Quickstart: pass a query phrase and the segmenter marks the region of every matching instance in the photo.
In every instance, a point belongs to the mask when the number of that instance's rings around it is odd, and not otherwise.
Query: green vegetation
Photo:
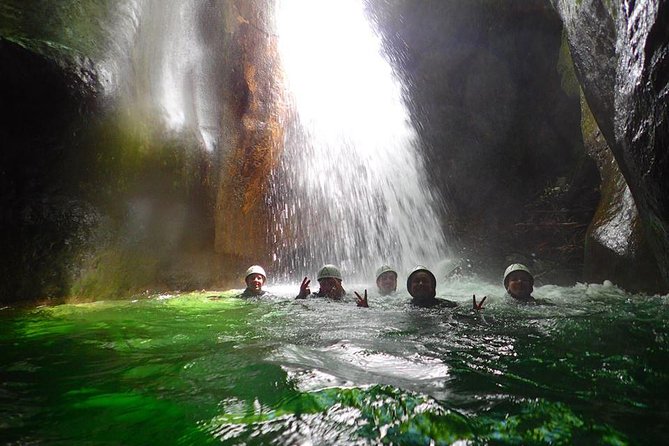
[[[49,54],[53,52],[72,55],[77,54],[97,59],[104,54],[106,40],[110,37],[107,33],[111,17],[110,6],[117,4],[108,0],[4,0],[0,5],[0,36],[40,53]]]

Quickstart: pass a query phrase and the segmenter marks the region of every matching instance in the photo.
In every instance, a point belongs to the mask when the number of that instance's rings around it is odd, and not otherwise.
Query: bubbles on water
[[[283,365],[289,376],[296,384],[297,388],[303,391],[320,389],[334,385],[341,386],[361,385],[378,383],[389,384],[404,388],[430,388],[435,391],[439,389],[443,390],[442,381],[448,377],[448,367],[438,359],[416,353],[403,354],[393,354],[366,349],[347,341],[340,341],[330,346],[324,347],[311,347],[291,345],[280,348],[275,354],[273,360]]]
[[[132,305],[127,301],[61,306],[1,313],[8,393],[2,402],[10,431],[39,440],[67,437],[71,444],[115,442],[126,444],[169,443],[176,438],[185,443],[200,444],[218,440],[233,444],[420,444],[477,441],[482,443],[555,444],[661,441],[666,418],[660,410],[669,379],[664,366],[669,358],[669,309],[665,296],[636,296],[599,284],[538,288],[537,295],[551,298],[555,306],[524,306],[502,300],[483,311],[486,319],[470,315],[467,288],[500,287],[473,281],[462,284],[461,308],[436,311],[406,307],[407,294],[383,298],[370,308],[358,309],[353,302],[333,303],[319,298],[296,302],[291,294],[252,302],[228,296],[212,302],[204,292],[179,295],[163,300],[148,295]],[[114,431],[116,421],[141,424],[146,435]],[[37,401],[40,411],[30,410]],[[46,424],[42,413],[50,411]]]

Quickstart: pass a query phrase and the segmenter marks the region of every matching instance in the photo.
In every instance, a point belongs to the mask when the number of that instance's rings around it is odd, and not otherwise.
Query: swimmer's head
[[[533,291],[534,279],[529,269],[523,264],[516,263],[508,266],[504,274],[503,283],[506,290],[511,296],[517,299],[530,299]]]
[[[319,284],[319,293],[327,297],[337,299],[342,298],[345,292],[341,284],[342,280],[342,276],[340,270],[335,265],[329,264],[325,264],[318,272],[317,277]]]
[[[394,269],[387,265],[383,265],[377,270],[376,275],[376,283],[378,288],[381,295],[386,295],[396,291],[397,285],[397,273]]]
[[[417,266],[412,270],[407,279],[407,289],[410,295],[416,299],[431,299],[435,297],[436,293],[436,279],[433,273],[423,266]]]
[[[266,280],[266,274],[265,270],[261,267],[257,265],[253,265],[247,269],[245,278],[245,282],[248,290],[258,293],[260,292]]]

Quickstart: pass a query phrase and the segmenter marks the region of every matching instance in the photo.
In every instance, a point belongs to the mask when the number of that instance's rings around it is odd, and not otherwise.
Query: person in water
[[[398,274],[393,268],[388,265],[382,265],[376,272],[376,282],[380,295],[384,296],[392,294],[396,291]]]
[[[393,294],[396,290],[397,284],[397,272],[391,267],[387,265],[382,265],[376,272],[376,282],[380,296],[385,296]],[[357,306],[367,308],[369,307],[367,291],[365,288],[363,296],[356,291],[354,293],[356,297],[356,302]]]
[[[312,293],[309,287],[311,281],[305,276],[301,284],[299,294],[295,297],[298,299],[304,299],[308,297],[326,297],[335,300],[340,300],[344,297],[346,293],[342,286],[342,276],[340,270],[334,265],[330,264],[326,264],[318,271],[317,278],[319,285],[319,291]]]
[[[508,266],[504,273],[503,283],[506,290],[506,294],[516,302],[535,305],[554,305],[548,301],[541,299],[535,299],[532,295],[533,292],[534,278],[527,266],[519,263],[515,263]]]
[[[260,265],[253,265],[247,269],[245,277],[246,289],[237,297],[245,298],[265,296],[266,292],[262,288],[266,281],[266,272]]]
[[[412,270],[407,279],[407,290],[412,297],[411,304],[420,307],[436,307],[434,306],[454,307],[458,304],[448,300],[436,298],[436,278],[432,272],[423,266],[417,266]]]

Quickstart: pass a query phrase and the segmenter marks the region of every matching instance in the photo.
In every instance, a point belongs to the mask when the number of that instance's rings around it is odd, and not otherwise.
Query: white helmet
[[[264,269],[261,266],[257,265],[253,265],[246,270],[245,278],[253,274],[261,274],[266,281],[266,273]]]
[[[326,264],[319,270],[317,276],[317,280],[328,278],[333,278],[337,279],[341,281],[342,279],[341,273],[339,269],[334,265],[330,264]]]
[[[517,271],[523,271],[529,274],[533,281],[535,279],[529,269],[524,265],[519,263],[515,263],[510,265],[506,268],[506,269],[504,273],[503,282],[504,287],[506,288],[507,286],[507,279],[510,274]]]
[[[424,266],[420,265],[418,265],[411,270],[407,278],[407,288],[409,291],[410,287],[411,279],[413,275],[419,272],[425,272],[429,276],[432,283],[435,289],[436,289],[436,278],[433,273]]]
[[[397,278],[397,271],[388,265],[382,265],[381,267],[377,269],[376,274],[376,278],[378,281],[379,276],[387,272],[393,272]]]

